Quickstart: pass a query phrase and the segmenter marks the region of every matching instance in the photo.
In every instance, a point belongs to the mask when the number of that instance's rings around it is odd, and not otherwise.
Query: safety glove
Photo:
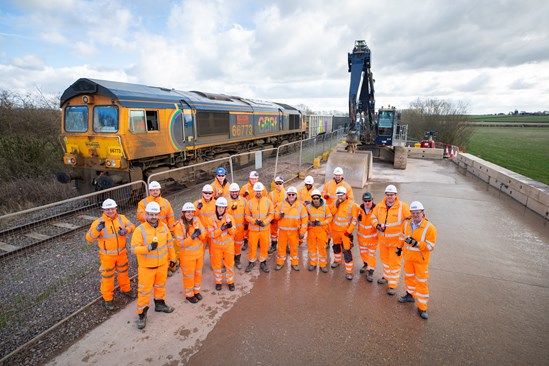
[[[118,232],[119,237],[120,236],[123,236],[127,234],[127,230],[125,228],[121,228]]]
[[[362,221],[362,214],[359,214],[357,218],[359,220],[357,221]]]
[[[385,229],[381,224],[377,224],[376,227],[376,229],[382,232],[386,231],[385,230]]]
[[[197,227],[191,236],[191,240],[192,238],[193,240],[197,238],[198,238],[201,233],[201,230],[198,228]]]
[[[279,216],[281,219],[284,218],[285,214],[284,212],[280,212]]]
[[[202,202],[200,201],[197,205],[197,209],[199,209],[200,210],[203,206]]]
[[[312,201],[306,200],[304,202],[305,205],[309,205],[311,202]]]
[[[247,192],[248,191],[244,192],[243,196],[244,198],[248,196],[250,194]]]
[[[396,255],[400,257],[401,256],[402,248],[398,248],[397,246],[396,251]]]
[[[418,242],[414,239],[411,237],[406,237],[405,241],[406,243],[411,245],[412,247],[416,247],[418,244]]]
[[[304,239],[304,234],[299,234],[299,239],[302,240]]]
[[[232,210],[236,210],[238,206],[236,202],[234,202],[231,207]]]
[[[96,227],[97,232],[98,231],[102,231],[105,227],[105,223],[104,221],[100,221]]]
[[[170,261],[169,263],[169,267],[173,269],[174,268],[176,267],[176,261]]]
[[[154,237],[152,242],[151,243],[148,247],[148,249],[149,251],[156,250],[158,246],[158,241],[157,237]]]

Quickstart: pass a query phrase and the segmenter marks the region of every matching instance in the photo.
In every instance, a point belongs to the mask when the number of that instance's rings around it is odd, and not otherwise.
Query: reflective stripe
[[[124,253],[126,252],[126,248],[124,247],[119,250],[107,250],[100,248],[99,251],[101,253],[109,255],[120,254]]]

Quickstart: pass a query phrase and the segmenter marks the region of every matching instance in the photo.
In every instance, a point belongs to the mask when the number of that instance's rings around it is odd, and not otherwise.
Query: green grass
[[[472,122],[487,122],[510,123],[549,123],[549,115],[537,116],[525,116],[503,115],[472,115],[470,117]]]
[[[498,165],[543,183],[549,185],[549,128],[541,127],[542,128],[528,127],[504,127],[500,128],[490,127],[477,127],[470,140],[467,148],[467,152]]]

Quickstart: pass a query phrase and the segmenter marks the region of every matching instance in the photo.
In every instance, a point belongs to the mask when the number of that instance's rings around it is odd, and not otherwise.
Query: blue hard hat
[[[226,169],[225,169],[221,167],[216,170],[216,175],[226,175],[227,173]]]

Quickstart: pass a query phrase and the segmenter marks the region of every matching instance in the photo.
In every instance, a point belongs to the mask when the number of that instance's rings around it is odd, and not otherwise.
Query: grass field
[[[517,128],[511,127],[496,128],[492,127],[477,127],[471,138],[466,151],[485,160],[486,160],[543,183],[549,185],[549,128],[541,127],[540,128],[530,127]]]
[[[537,116],[525,116],[503,115],[472,115],[470,117],[472,122],[487,122],[510,123],[549,123],[549,115]]]

